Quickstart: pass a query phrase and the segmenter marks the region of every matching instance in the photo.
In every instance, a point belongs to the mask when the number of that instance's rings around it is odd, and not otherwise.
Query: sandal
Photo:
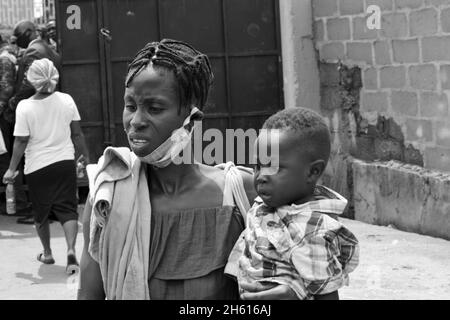
[[[66,273],[69,275],[71,275],[79,272],[79,265],[75,255],[73,254],[69,254],[67,257],[67,262]]]
[[[37,260],[45,264],[54,264],[55,262],[55,261],[52,256],[45,258],[45,257],[44,253],[40,253],[39,255],[38,253]]]

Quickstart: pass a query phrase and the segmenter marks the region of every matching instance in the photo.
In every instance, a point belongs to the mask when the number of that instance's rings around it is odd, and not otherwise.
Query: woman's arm
[[[90,228],[90,218],[92,206],[89,202],[89,196],[88,196],[82,218],[83,224],[84,246],[80,263],[80,280],[77,299],[80,300],[104,300],[105,296],[100,268],[97,262],[92,258],[88,252]]]
[[[71,131],[71,138],[76,150],[78,153],[83,155],[86,162],[88,165],[90,162],[88,150],[86,144],[84,135],[80,126],[80,122],[78,121],[72,121],[70,125]]]
[[[3,177],[3,183],[13,183],[16,175],[15,173],[17,169],[19,163],[24,154],[26,148],[29,140],[29,136],[16,136],[15,139],[13,149],[13,153],[8,170],[6,172]]]
[[[19,163],[23,156],[28,143],[30,137],[28,136],[16,136],[15,139],[13,149],[13,154],[10,163],[9,170],[16,171]]]

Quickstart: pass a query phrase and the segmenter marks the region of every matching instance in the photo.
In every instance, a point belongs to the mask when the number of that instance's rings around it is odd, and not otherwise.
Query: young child
[[[279,112],[268,119],[262,128],[268,130],[269,135],[260,135],[256,143],[257,150],[276,150],[271,143],[277,140],[269,139],[271,135],[276,134],[278,139],[278,154],[269,155],[272,163],[278,163],[276,168],[261,164],[259,157],[254,171],[254,184],[259,196],[247,214],[246,228],[231,253],[225,272],[237,278],[240,288],[242,283],[258,284],[259,288],[268,289],[279,284],[288,285],[300,299],[312,299],[316,296],[334,293],[344,285],[348,285],[348,273],[353,271],[358,264],[359,252],[358,242],[354,235],[334,218],[343,213],[348,201],[337,193],[323,186],[317,185],[318,180],[324,171],[330,155],[330,136],[328,127],[322,118],[315,112],[302,108],[291,108]]]

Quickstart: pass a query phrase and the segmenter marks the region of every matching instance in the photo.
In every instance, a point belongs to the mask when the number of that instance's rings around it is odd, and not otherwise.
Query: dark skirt
[[[57,220],[62,224],[72,220],[78,220],[76,191],[77,186],[75,160],[64,160],[50,165],[25,176],[29,187],[29,193],[32,204],[35,221],[35,223],[40,224],[45,223],[48,219]]]

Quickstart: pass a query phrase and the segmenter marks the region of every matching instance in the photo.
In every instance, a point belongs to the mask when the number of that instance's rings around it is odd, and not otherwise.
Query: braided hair
[[[165,39],[159,42],[153,42],[149,43],[142,49],[137,54],[129,65],[125,84],[127,88],[135,77],[148,66],[152,65],[165,68],[174,72],[175,77],[178,84],[178,90],[180,102],[180,106],[188,107],[194,104],[201,110],[206,103],[211,85],[214,77],[208,57],[189,45],[183,42],[169,39]]]

